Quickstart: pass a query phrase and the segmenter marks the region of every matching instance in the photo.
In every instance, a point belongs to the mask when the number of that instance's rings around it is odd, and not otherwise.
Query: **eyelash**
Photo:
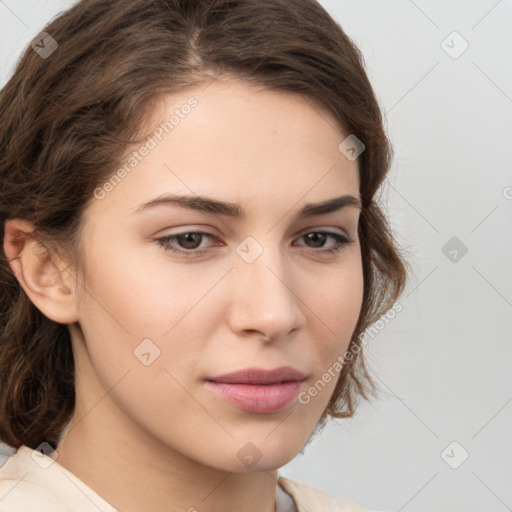
[[[200,231],[186,231],[188,232],[179,233],[159,238],[154,239],[155,242],[166,251],[178,254],[187,255],[187,257],[199,257],[208,251],[208,249],[192,249],[188,250],[175,248],[170,245],[170,241],[177,241],[178,236],[183,236],[189,234],[205,235],[210,238],[216,238],[212,234]],[[355,241],[340,233],[323,230],[319,230],[317,231],[311,231],[304,234],[298,238],[302,238],[312,233],[326,235],[331,237],[336,241],[335,245],[329,249],[314,251],[326,255],[333,255],[341,250],[346,246]]]

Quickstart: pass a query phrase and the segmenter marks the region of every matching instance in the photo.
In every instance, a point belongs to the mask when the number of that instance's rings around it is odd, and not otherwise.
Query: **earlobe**
[[[59,323],[70,324],[78,321],[78,315],[74,283],[65,265],[56,254],[51,252],[33,235],[34,225],[29,221],[22,219],[12,219],[5,222],[5,230],[3,246],[11,268],[18,281],[33,304],[48,318]]]

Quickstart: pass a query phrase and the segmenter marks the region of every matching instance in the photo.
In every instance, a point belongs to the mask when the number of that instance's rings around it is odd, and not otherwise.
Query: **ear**
[[[13,219],[5,221],[5,230],[3,246],[11,268],[31,302],[48,318],[58,323],[71,324],[78,321],[78,313],[74,277],[68,269],[69,265],[62,261],[56,254],[49,251],[34,235],[34,225],[29,221],[22,219]]]

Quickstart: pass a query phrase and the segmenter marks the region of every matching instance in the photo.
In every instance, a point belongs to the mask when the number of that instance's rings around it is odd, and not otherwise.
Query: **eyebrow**
[[[164,204],[170,204],[197,211],[211,214],[227,216],[240,219],[245,217],[245,213],[242,207],[236,203],[225,202],[202,196],[196,196],[167,194],[158,197],[145,203],[138,207],[135,213]],[[335,212],[347,207],[353,207],[361,209],[362,205],[360,198],[352,195],[344,195],[316,203],[306,203],[294,217],[299,220],[325,214]]]

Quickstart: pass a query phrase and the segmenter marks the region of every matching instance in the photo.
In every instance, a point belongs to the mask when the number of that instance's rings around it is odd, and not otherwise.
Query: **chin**
[[[244,472],[265,471],[276,470],[291,461],[301,451],[311,432],[304,432],[298,425],[286,425],[286,421],[270,429],[261,427],[256,432],[251,428],[252,432],[237,436],[231,442],[233,452],[236,459],[231,458],[229,462],[231,462],[229,470],[240,473]]]
[[[241,448],[244,453],[237,454],[236,459],[231,457],[227,461],[224,455],[223,460],[217,460],[215,466],[222,470],[237,473],[246,473],[277,470],[292,460],[298,453],[301,447],[297,446],[297,449],[275,451],[271,452],[264,449],[259,451],[248,444]]]

